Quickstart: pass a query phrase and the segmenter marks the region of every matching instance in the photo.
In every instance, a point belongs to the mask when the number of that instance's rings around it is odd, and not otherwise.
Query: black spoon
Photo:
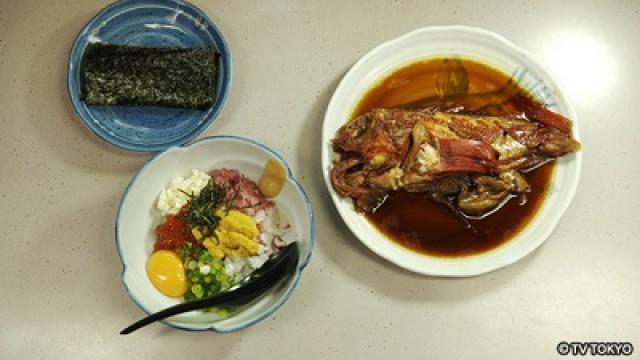
[[[132,324],[120,332],[121,335],[125,335],[149,324],[178,314],[191,311],[215,306],[228,305],[230,306],[247,304],[260,296],[270,289],[282,279],[291,277],[296,271],[299,259],[298,243],[294,242],[288,245],[277,254],[266,262],[262,266],[226,292],[214,296],[182,303],[165,309],[150,315]]]

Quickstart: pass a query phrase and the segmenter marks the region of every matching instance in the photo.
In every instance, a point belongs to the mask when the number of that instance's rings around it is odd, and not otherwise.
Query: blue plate
[[[213,22],[200,10],[187,2],[176,0],[121,0],[105,8],[92,19],[82,30],[77,37],[71,50],[68,71],[68,90],[75,111],[95,134],[109,143],[126,150],[141,152],[157,152],[172,146],[185,144],[203,131],[214,121],[221,111],[227,99],[231,83],[231,54],[223,35]],[[81,63],[83,54],[88,44],[93,42],[153,47],[214,48],[220,53],[215,104],[206,110],[197,110],[150,106],[88,106],[79,99],[81,88]]]

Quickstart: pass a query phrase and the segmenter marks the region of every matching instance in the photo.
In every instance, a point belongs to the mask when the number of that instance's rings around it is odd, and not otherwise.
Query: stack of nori
[[[178,48],[149,48],[95,43],[88,46],[84,54],[82,66],[83,84],[81,98],[86,104],[95,105],[153,105],[202,109],[213,106],[216,93],[216,67],[218,54],[214,49],[194,48],[190,49]]]

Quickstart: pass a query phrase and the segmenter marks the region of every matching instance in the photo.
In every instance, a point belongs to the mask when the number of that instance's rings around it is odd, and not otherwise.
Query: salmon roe
[[[154,246],[154,252],[163,249],[175,251],[186,241],[192,241],[192,236],[188,231],[185,223],[180,216],[169,214],[165,217],[165,222],[157,226],[156,231],[157,239]]]

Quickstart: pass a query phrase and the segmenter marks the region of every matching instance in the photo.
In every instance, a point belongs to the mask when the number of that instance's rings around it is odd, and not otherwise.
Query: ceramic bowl
[[[74,109],[91,131],[105,141],[124,150],[140,152],[159,152],[171,146],[185,144],[210,126],[223,109],[230,90],[231,82],[231,53],[222,33],[208,16],[196,7],[183,1],[173,0],[121,0],[105,8],[92,19],[79,33],[73,45],[70,55],[68,69],[68,91]],[[89,106],[80,100],[81,82],[81,61],[87,45],[96,42],[148,47],[213,48],[219,52],[216,95],[213,106],[203,110],[199,110],[154,106]]]
[[[165,296],[156,290],[148,279],[145,270],[147,259],[151,255],[155,238],[154,230],[161,217],[155,206],[158,194],[176,176],[190,176],[192,168],[206,171],[223,167],[237,169],[251,180],[258,181],[267,159],[279,160],[287,171],[288,177],[282,192],[273,200],[290,222],[292,228],[285,236],[286,240],[297,241],[300,246],[300,256],[299,265],[294,277],[269,291],[265,296],[243,308],[233,315],[223,320],[215,314],[196,311],[175,316],[166,320],[166,324],[180,329],[195,330],[211,330],[221,332],[236,331],[250,326],[272,314],[287,300],[294,290],[311,255],[314,241],[314,223],[311,205],[303,189],[294,177],[285,160],[266,146],[251,140],[234,136],[215,136],[199,140],[188,146],[173,147],[157,155],[144,165],[133,177],[122,197],[116,220],[116,245],[123,265],[122,282],[131,299],[148,314],[176,304],[180,300]]]
[[[582,152],[559,159],[553,175],[551,188],[541,208],[527,226],[514,238],[491,251],[472,256],[449,258],[424,255],[409,250],[396,244],[380,232],[361,215],[356,212],[350,199],[343,198],[334,191],[330,179],[331,162],[337,158],[330,145],[338,129],[350,119],[352,112],[366,92],[393,71],[418,61],[440,57],[457,57],[473,59],[489,65],[506,73],[551,109],[572,119],[574,135],[579,140],[579,123],[576,115],[558,86],[548,73],[530,55],[501,36],[483,29],[461,26],[438,26],[419,29],[382,44],[367,53],[345,75],[333,95],[324,118],[322,138],[322,164],[325,181],[336,208],[347,226],[368,248],[384,258],[404,268],[422,274],[440,276],[469,276],[481,274],[506,266],[524,257],[538,247],[551,235],[574,196],[580,175]]]

